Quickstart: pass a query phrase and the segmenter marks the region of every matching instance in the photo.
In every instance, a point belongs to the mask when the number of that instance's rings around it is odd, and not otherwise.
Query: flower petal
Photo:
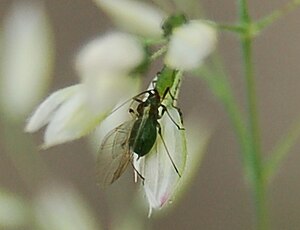
[[[47,124],[53,115],[53,114],[60,105],[66,100],[76,93],[82,86],[83,85],[74,85],[69,87],[61,89],[53,93],[48,97],[44,100],[44,102],[40,104],[33,114],[29,119],[25,129],[26,132],[34,132],[41,128],[43,126]]]
[[[85,79],[83,83],[84,85],[84,91],[86,96],[87,104],[93,112],[97,113],[105,111],[110,111],[114,105],[115,105],[121,100],[119,99],[125,97],[129,98],[133,96],[132,92],[136,89],[139,81],[135,78],[125,76],[110,72],[103,72],[101,77],[96,77],[89,76],[91,77]]]
[[[43,147],[46,148],[69,141],[77,139],[89,133],[99,122],[103,117],[101,117],[101,114],[96,114],[89,110],[85,103],[85,98],[81,90],[70,98],[63,104],[60,107],[54,115],[46,129],[44,137],[44,143]],[[103,112],[102,116],[104,116],[106,112]]]
[[[126,0],[95,0],[96,3],[113,18],[116,23],[117,24],[128,31],[149,38],[160,38],[163,33],[161,27],[161,25],[166,15],[159,9],[140,1]]]
[[[213,51],[216,45],[217,38],[216,37],[216,30],[210,25],[199,20],[193,20],[188,23],[174,29],[172,36],[170,37],[170,41],[167,53],[164,60],[167,65],[172,68],[185,71],[191,70],[196,68],[200,66],[205,58]]]
[[[136,81],[136,83],[132,85],[128,91],[121,97],[119,98],[123,98],[118,100],[120,101],[114,108],[110,113],[101,123],[95,130],[95,131],[91,137],[91,143],[93,147],[96,150],[93,152],[99,151],[99,143],[101,143],[103,139],[113,128],[118,126],[124,122],[125,121],[129,120],[131,117],[129,113],[129,109],[128,106],[131,100],[128,100],[134,97],[132,96],[137,94],[139,86],[139,81]]]
[[[150,206],[150,215],[153,208],[156,209],[163,207],[167,202],[171,201],[178,184],[180,178],[172,164],[171,158],[181,175],[184,173],[187,151],[186,152],[185,134],[184,130],[179,130],[172,120],[165,114],[160,121],[162,129],[162,135],[167,147],[170,157],[169,157],[166,149],[161,139],[158,135],[157,144],[144,158],[134,161],[135,166],[139,173],[145,178],[144,183],[144,190]],[[171,107],[168,110],[173,119],[180,124],[180,117],[177,110]]]
[[[86,45],[79,53],[77,57],[76,63],[76,67],[79,73],[81,78],[85,79],[91,77],[102,77],[102,73],[105,72],[121,73],[126,75],[139,65],[143,61],[144,57],[144,50],[141,44],[138,39],[133,36],[129,34],[118,32],[112,32],[94,40]]]

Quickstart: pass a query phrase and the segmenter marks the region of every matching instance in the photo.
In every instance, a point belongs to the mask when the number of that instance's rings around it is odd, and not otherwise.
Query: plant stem
[[[247,0],[239,0],[239,9],[240,25],[245,27],[245,33],[241,35],[240,43],[241,41],[242,58],[244,69],[245,84],[246,90],[246,95],[248,115],[248,123],[249,135],[251,146],[250,156],[248,157],[249,161],[246,162],[250,171],[250,177],[253,195],[255,201],[257,230],[264,230],[268,229],[268,223],[266,201],[266,188],[263,173],[263,167],[261,154],[259,121],[258,116],[255,79],[254,72],[252,49],[252,40],[253,38],[251,28],[252,28],[251,19],[248,8]]]
[[[242,24],[250,21],[250,16],[248,12],[249,12],[248,7],[248,1],[246,0],[238,0],[238,6],[239,12],[240,22],[242,22]]]
[[[256,23],[257,28],[259,31],[263,29],[273,23],[277,20],[284,16],[291,11],[296,9],[300,4],[300,0],[292,0],[285,5],[279,9],[272,12],[270,15],[266,16],[260,20]]]
[[[256,87],[252,59],[252,39],[246,35],[241,38],[241,47],[243,56],[245,81],[246,89],[246,96],[248,111],[248,123],[250,131],[253,148],[253,154],[255,154],[258,162],[256,163],[258,164],[261,153],[260,150],[260,134],[258,114],[257,108]]]
[[[167,47],[165,46],[162,47],[153,54],[151,55],[150,60],[152,62],[161,56],[167,51]]]
[[[270,183],[271,181],[278,169],[283,160],[284,159],[285,159],[289,152],[295,145],[300,136],[300,120],[297,120],[297,121],[293,123],[288,131],[281,139],[272,152],[271,156],[267,163],[266,162],[264,170],[264,175],[266,182],[264,183]]]
[[[244,33],[244,27],[238,25],[222,24],[218,24],[220,23],[216,24],[217,29],[224,30],[237,33]]]
[[[252,59],[252,38],[248,36],[243,36],[241,39],[241,47],[243,55],[245,81],[246,89],[246,93],[248,112],[248,127],[250,135],[249,136],[251,144],[251,149],[248,163],[248,167],[251,171],[250,177],[253,188],[253,194],[254,196],[256,209],[257,227],[258,230],[264,230],[268,229],[267,219],[266,196],[266,191],[264,178],[263,173],[263,167],[261,153],[260,138],[260,134],[258,114],[257,108],[256,89],[255,81],[253,64]]]

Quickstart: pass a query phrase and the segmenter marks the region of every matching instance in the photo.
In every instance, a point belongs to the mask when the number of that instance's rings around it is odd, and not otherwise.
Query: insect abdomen
[[[149,153],[153,146],[156,140],[157,135],[157,131],[156,120],[148,119],[147,119],[143,122],[142,123],[142,119],[138,119],[135,123],[131,132],[129,143],[130,147],[132,148],[134,153],[136,153],[140,158],[148,153]]]

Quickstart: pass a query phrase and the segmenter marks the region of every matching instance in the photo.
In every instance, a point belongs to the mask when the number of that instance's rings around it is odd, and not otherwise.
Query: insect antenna
[[[148,93],[152,91],[152,89],[149,90],[147,90],[142,92],[127,100],[123,102],[118,106],[111,111],[107,116],[111,115],[112,114],[122,107],[126,104],[133,100],[137,101],[138,102],[144,102],[138,98],[144,94]]]

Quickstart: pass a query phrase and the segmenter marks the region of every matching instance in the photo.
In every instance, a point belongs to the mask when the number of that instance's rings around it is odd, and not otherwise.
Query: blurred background
[[[187,124],[197,124],[213,131],[203,153],[203,158],[195,177],[186,191],[168,212],[162,214],[156,213],[148,220],[147,215],[147,206],[135,208],[138,186],[133,183],[130,171],[107,191],[102,191],[96,184],[94,150],[85,138],[45,150],[38,150],[42,140],[43,130],[33,135],[23,133],[26,120],[33,108],[52,92],[78,82],[78,77],[74,69],[74,59],[77,52],[84,44],[108,30],[112,30],[114,26],[108,18],[92,1],[80,0],[43,0],[49,26],[49,44],[53,42],[52,46],[46,47],[54,61],[49,63],[47,88],[27,113],[16,119],[2,111],[0,125],[0,229],[164,229],[200,229],[213,230],[252,229],[253,211],[250,194],[244,179],[237,145],[233,131],[221,104],[216,100],[203,82],[196,78],[186,77],[183,82],[179,103]],[[300,45],[300,9],[287,15],[264,31],[255,41],[255,61],[257,76],[257,84],[264,153],[266,157],[275,143],[294,121],[300,118],[299,90],[300,82]],[[300,229],[300,185],[299,154],[300,144],[297,144],[283,163],[268,192],[269,198],[268,202],[273,229]],[[222,57],[236,95],[239,99],[240,106],[244,105],[244,92],[238,41],[232,34],[224,32],[219,35],[218,49]],[[236,1],[231,0],[219,1],[201,0],[202,10],[205,14],[204,18],[225,23],[234,22],[236,17]],[[253,17],[260,18],[285,4],[289,0],[279,0],[267,1],[251,0],[250,4]],[[0,35],[4,34],[5,21],[15,2],[11,0],[0,0]],[[5,101],[10,95],[1,91],[1,101]],[[149,75],[143,82],[145,89],[151,80]],[[1,52],[0,63],[6,60],[5,52]],[[0,51],[7,50],[0,40]],[[20,81],[12,89],[17,89]],[[30,4],[24,0],[19,2]]]

